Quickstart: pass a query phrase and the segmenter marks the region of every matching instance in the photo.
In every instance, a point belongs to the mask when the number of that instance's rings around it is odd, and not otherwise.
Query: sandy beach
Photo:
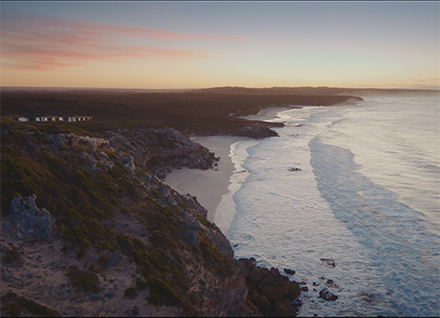
[[[175,190],[182,194],[190,194],[196,197],[199,203],[208,210],[208,220],[214,222],[216,210],[220,203],[223,195],[228,193],[229,180],[234,171],[234,166],[229,156],[230,146],[237,141],[246,140],[246,137],[224,136],[197,136],[190,139],[206,147],[212,152],[214,152],[216,157],[220,157],[218,164],[214,169],[207,170],[183,168],[179,170],[175,170],[165,178],[164,183],[170,186]]]
[[[212,152],[214,152],[216,157],[221,157],[216,168],[207,170],[183,168],[179,170],[175,170],[166,177],[164,182],[175,190],[182,194],[189,194],[196,197],[200,204],[208,210],[208,220],[215,223],[216,219],[216,212],[224,196],[230,193],[230,177],[234,174],[235,168],[229,156],[231,145],[239,141],[251,140],[250,138],[235,136],[197,136],[190,139],[206,147]],[[286,107],[275,107],[262,110],[258,114],[244,117],[243,118],[251,120],[269,120],[275,118],[278,112],[289,109]]]

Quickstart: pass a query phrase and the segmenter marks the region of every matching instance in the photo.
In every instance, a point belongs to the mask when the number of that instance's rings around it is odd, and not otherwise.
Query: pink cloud
[[[87,64],[92,61],[123,62],[135,59],[151,59],[190,58],[208,56],[207,50],[193,49],[168,48],[140,45],[130,45],[121,43],[121,38],[140,39],[154,41],[173,41],[189,39],[238,41],[242,38],[216,35],[212,36],[198,35],[171,32],[160,30],[138,28],[109,24],[104,24],[75,21],[67,21],[55,18],[15,17],[8,17],[3,19],[1,36],[2,44],[2,65],[7,68],[20,69],[51,70]]]

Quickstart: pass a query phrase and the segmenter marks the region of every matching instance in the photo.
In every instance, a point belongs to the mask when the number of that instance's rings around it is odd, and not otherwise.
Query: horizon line
[[[421,90],[440,91],[440,86],[435,88],[432,86],[412,88],[406,87],[385,88],[375,87],[374,86],[368,87],[361,87],[317,86],[284,86],[258,87],[236,86],[216,86],[210,87],[188,88],[129,88],[107,87],[82,87],[60,86],[0,86],[0,90],[7,89],[32,89],[39,90],[37,89],[56,90],[72,90],[76,89],[93,90],[134,90],[157,91],[174,91],[197,90],[209,89],[222,88],[233,88],[256,89],[290,88],[312,88],[317,89],[321,88],[332,89],[342,89],[369,90],[373,89],[378,90]]]

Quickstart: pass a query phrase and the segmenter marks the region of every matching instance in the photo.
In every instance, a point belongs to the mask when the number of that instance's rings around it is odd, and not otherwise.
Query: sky
[[[0,2],[1,24],[1,86],[126,88],[145,89],[177,89],[227,86],[262,87],[277,87],[319,86],[361,88],[419,88],[438,89],[440,85],[440,2],[436,1],[167,1],[2,1]]]

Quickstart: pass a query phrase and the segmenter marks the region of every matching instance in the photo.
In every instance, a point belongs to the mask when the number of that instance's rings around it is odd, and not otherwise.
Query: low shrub
[[[124,294],[124,296],[130,299],[135,299],[138,295],[135,287],[132,287],[125,289]]]
[[[9,292],[1,297],[2,307],[2,317],[4,312],[13,317],[24,316],[30,316],[53,317],[57,317],[61,315],[58,312],[46,306],[39,304],[34,301],[18,295],[12,292]]]
[[[180,301],[179,297],[175,290],[167,283],[158,277],[157,276],[149,275],[147,278],[147,282],[150,289],[150,294],[147,300],[153,304],[159,305],[174,306],[178,305]]]
[[[85,291],[89,292],[98,293],[100,289],[99,284],[99,279],[97,275],[93,273],[90,273],[86,271],[78,269],[78,267],[72,264],[68,269],[66,276],[70,277],[72,285],[77,287],[81,287]]]
[[[6,252],[2,260],[4,264],[15,264],[17,265],[21,263],[21,258],[19,253],[17,249],[15,248],[13,248],[7,251]]]

